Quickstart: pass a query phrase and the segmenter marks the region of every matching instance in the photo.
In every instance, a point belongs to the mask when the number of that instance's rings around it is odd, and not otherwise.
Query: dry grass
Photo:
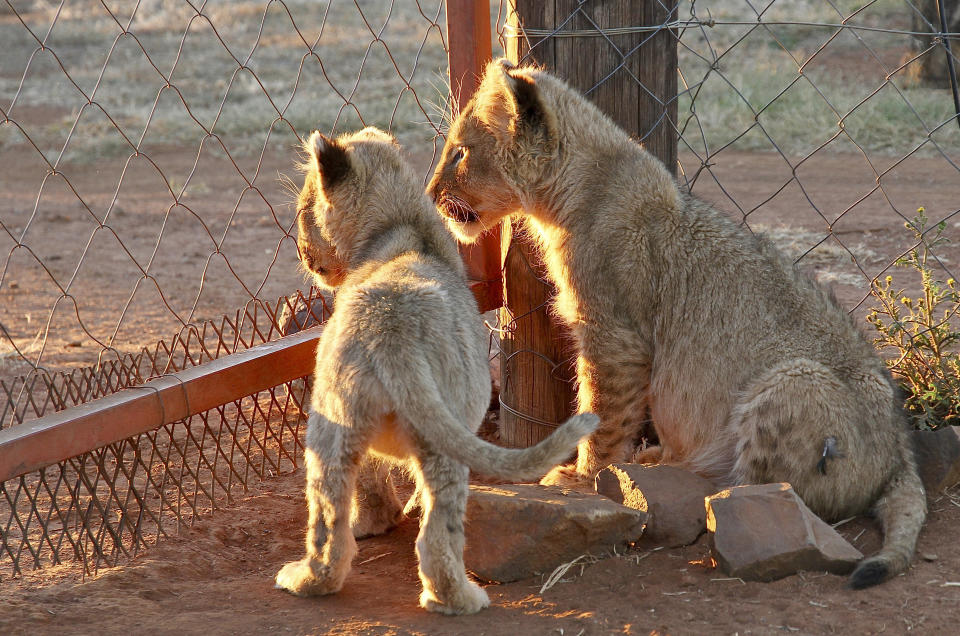
[[[944,154],[960,160],[960,135],[949,87],[920,88],[910,76],[910,67],[897,71],[904,57],[911,55],[912,38],[908,35],[859,30],[842,30],[830,25],[847,24],[879,29],[910,30],[910,5],[892,0],[821,2],[812,1],[747,3],[739,0],[715,0],[693,4],[697,18],[717,20],[717,26],[684,31],[679,51],[682,85],[689,90],[680,96],[681,125],[686,120],[682,141],[695,151],[716,150],[727,145],[740,150],[779,150],[792,155],[808,155],[825,144],[833,152],[867,152],[903,156],[915,150],[924,155]],[[691,2],[681,2],[680,19],[690,18]],[[801,22],[809,24],[757,24],[759,19],[766,23]]]
[[[441,0],[415,2],[323,3],[301,0],[266,3],[255,0],[207,3],[200,14],[185,2],[144,2],[121,4],[112,16],[99,1],[83,0],[59,9],[55,2],[20,2],[15,5],[24,24],[11,15],[0,19],[0,38],[5,44],[0,70],[0,105],[52,162],[63,152],[68,161],[173,144],[197,147],[210,134],[216,135],[232,154],[259,154],[272,145],[286,150],[311,129],[344,131],[368,124],[390,129],[403,141],[422,144],[434,140],[439,119],[425,100],[447,101],[438,78],[445,75],[446,60],[440,26],[444,24]],[[14,125],[0,125],[0,148],[13,148],[27,141]]]
[[[186,2],[150,1],[120,4],[112,16],[97,0],[81,0],[64,6],[41,0],[14,3],[24,24],[10,12],[0,20],[0,36],[6,45],[0,67],[0,106],[6,110],[14,94],[18,101],[7,113],[52,161],[63,153],[68,160],[172,144],[197,146],[212,133],[234,154],[258,154],[271,146],[289,147],[308,130],[349,130],[368,123],[390,129],[408,144],[430,144],[441,124],[447,99],[442,1],[349,3],[335,2],[238,0],[206,4],[200,14]],[[834,28],[784,25],[756,26],[759,10],[763,20],[837,24],[864,3],[847,0],[830,3],[809,0],[752,4],[737,0],[683,1],[679,17],[713,18],[718,26],[683,31],[679,63],[688,92],[680,96],[681,124],[696,110],[696,120],[687,120],[683,142],[693,148],[781,149],[791,154],[807,154],[837,135],[841,116],[844,130],[828,147],[835,151],[868,150],[903,156],[918,145],[923,153],[958,153],[960,128],[949,124],[954,109],[947,90],[914,87],[902,72],[885,84],[890,65],[874,61],[869,50],[909,50],[909,36],[857,31],[840,33],[815,59],[860,58],[874,72],[843,75],[834,62],[804,64],[834,33]],[[893,0],[871,1],[851,24],[909,29],[909,7]],[[0,148],[13,148],[27,141],[15,125],[0,125]]]

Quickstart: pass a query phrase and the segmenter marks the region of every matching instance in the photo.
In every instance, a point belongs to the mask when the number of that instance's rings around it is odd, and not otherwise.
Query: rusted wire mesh
[[[231,2],[3,0],[0,4],[0,385],[0,428],[9,429],[43,415],[277,337],[282,304],[303,301],[294,315],[324,317],[313,296],[270,304],[300,286],[290,189],[297,141],[314,128],[333,133],[371,124],[393,130],[425,175],[438,150],[448,97],[443,2],[236,0]],[[930,60],[956,58],[956,28],[941,28],[930,16],[930,1],[765,0],[656,1],[669,18],[650,24],[607,25],[596,17],[603,3],[557,0],[542,5],[556,19],[548,28],[505,30],[512,3],[490,3],[500,40],[525,37],[532,49],[542,42],[592,38],[607,45],[610,60],[583,89],[590,96],[624,81],[637,96],[663,108],[637,137],[647,142],[655,123],[680,138],[677,173],[682,183],[772,237],[826,283],[860,317],[868,304],[871,285],[888,274],[902,276],[895,262],[918,243],[902,226],[923,205],[933,227],[955,235],[960,194],[960,131],[952,87],[956,71],[925,66]],[[1,553],[10,573],[78,557],[88,572],[121,559],[227,501],[237,486],[296,465],[304,384],[298,380],[0,484]],[[632,71],[651,39],[666,32],[677,46],[680,89],[663,95]],[[508,382],[513,363],[530,356],[564,379],[569,360],[533,351],[512,352],[503,369]],[[932,262],[944,281],[960,252],[941,243]],[[506,333],[545,309],[546,301],[493,327]],[[556,424],[549,417],[513,409],[537,428]],[[956,3],[946,2],[948,26],[956,23]]]
[[[869,308],[881,304],[870,292],[892,276],[892,290],[917,298],[920,274],[897,265],[921,244],[913,232],[918,208],[925,208],[924,240],[932,240],[940,229],[949,241],[933,246],[928,263],[942,290],[955,277],[960,206],[960,112],[956,78],[960,51],[960,4],[946,0],[941,23],[936,0],[873,1],[815,0],[651,0],[664,19],[646,23],[610,24],[611,3],[565,0],[540,4],[500,1],[496,28],[504,51],[518,39],[526,56],[565,76],[592,99],[604,91],[637,92],[649,112],[645,126],[632,132],[644,144],[665,121],[680,144],[676,170],[681,185],[721,207],[754,231],[762,231],[832,290],[871,336],[875,334],[863,319]],[[502,370],[504,389],[536,366],[551,378],[572,382],[572,349],[551,352],[528,348],[507,350]],[[666,33],[677,50],[679,86],[676,93],[664,94],[661,83],[642,80],[635,71],[655,39]],[[531,442],[541,438],[559,421],[535,408],[506,404],[510,413],[529,424]],[[498,329],[513,334],[530,321],[541,320],[553,292],[544,292],[544,302],[516,314],[502,313]],[[559,54],[575,43],[591,42],[596,54],[581,54],[578,62]],[[526,262],[531,278],[549,286],[538,262]]]
[[[296,468],[301,447],[300,433],[307,397],[306,382],[301,379],[241,398],[217,408],[0,483],[0,553],[5,556],[14,575],[28,568],[78,559],[87,573],[135,554],[141,548],[194,522],[198,516],[230,502],[237,488],[245,489],[252,479],[262,479]],[[32,377],[40,386],[25,387],[21,394],[44,399],[27,401],[34,413],[10,412],[15,421],[63,407],[64,403],[79,403],[163,376],[324,322],[331,310],[323,296],[297,294],[273,304],[254,300],[233,316],[189,328],[170,341],[97,369],[87,368],[49,377],[41,372]]]
[[[439,130],[447,99],[444,2],[316,2],[301,0],[205,2],[142,0],[132,2],[5,0],[0,3],[0,315],[0,429],[10,430],[34,419],[259,344],[325,319],[330,307],[314,292],[299,294],[304,278],[297,266],[295,199],[299,142],[314,129],[336,134],[371,124],[392,131],[412,152],[410,158],[425,174],[442,141]],[[224,503],[250,480],[289,470],[297,464],[306,383],[294,381],[0,484],[0,570],[12,572],[77,558],[88,573],[115,562]]]

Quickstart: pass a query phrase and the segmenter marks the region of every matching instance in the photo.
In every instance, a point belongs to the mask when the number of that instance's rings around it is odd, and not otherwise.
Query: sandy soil
[[[572,570],[567,579],[541,594],[539,579],[488,587],[494,606],[477,616],[453,619],[430,615],[416,607],[418,589],[413,548],[417,525],[412,519],[387,536],[364,540],[345,590],[335,597],[303,600],[272,589],[272,576],[284,562],[299,556],[304,526],[301,473],[269,479],[228,509],[138,556],[133,562],[81,582],[76,567],[63,566],[0,581],[0,634],[71,633],[462,633],[466,634],[727,633],[952,633],[960,613],[960,546],[954,538],[960,523],[960,494],[935,499],[912,571],[874,590],[850,592],[839,577],[810,572],[765,585],[729,580],[710,566],[706,542],[682,549],[631,553]],[[160,153],[152,157],[163,173],[144,165],[130,167],[117,196],[119,213],[109,222],[128,250],[117,249],[110,230],[94,230],[96,223],[68,187],[51,180],[33,216],[42,171],[5,153],[0,159],[4,185],[3,220],[10,227],[22,227],[34,216],[28,237],[44,236],[34,247],[46,270],[19,248],[14,255],[0,293],[0,317],[20,343],[31,339],[38,320],[44,325],[56,293],[53,277],[65,285],[82,259],[72,290],[79,308],[62,302],[52,318],[42,360],[55,369],[94,362],[98,351],[86,334],[108,341],[115,330],[124,351],[155,342],[180,328],[180,321],[213,316],[243,303],[255,289],[266,299],[285,294],[299,284],[293,239],[283,236],[294,218],[286,202],[275,174],[293,172],[286,157],[265,157],[259,171],[264,197],[246,187],[237,170],[220,157],[201,157],[187,206],[175,206],[164,185],[189,173],[193,159]],[[911,158],[895,166],[880,179],[862,156],[816,156],[793,171],[778,155],[725,153],[697,181],[697,192],[756,225],[803,237],[801,231],[822,237],[832,223],[839,248],[803,261],[831,282],[846,305],[853,308],[864,298],[864,279],[849,257],[852,252],[869,275],[876,275],[910,244],[902,223],[922,204],[934,220],[955,212],[958,192],[956,169],[935,158]],[[108,209],[122,161],[68,167],[69,181],[96,212]],[[122,319],[118,319],[140,276],[127,252],[146,263],[157,244],[156,269],[164,303],[153,286],[141,286]],[[879,532],[872,522],[857,520],[840,528],[866,554],[879,547]],[[8,355],[0,360],[0,376],[7,377],[26,368]],[[956,246],[942,251],[946,267],[957,262]],[[210,259],[211,247],[226,232],[221,252]],[[684,157],[688,175],[697,167],[691,156]],[[256,166],[241,166],[251,176]]]
[[[305,283],[296,267],[295,210],[278,174],[300,179],[288,158],[269,154],[261,159],[231,161],[210,151],[191,156],[163,150],[145,158],[120,158],[66,166],[59,175],[44,177],[44,165],[9,152],[0,155],[2,222],[24,247],[0,231],[0,321],[27,358],[55,371],[84,366],[170,338],[186,323],[217,318],[249,301],[253,295],[272,302]],[[866,295],[867,277],[881,274],[913,243],[903,224],[922,205],[934,221],[956,213],[960,192],[957,170],[939,158],[875,159],[873,165],[860,155],[816,155],[798,165],[775,154],[723,152],[704,170],[691,154],[681,155],[685,178],[695,177],[694,191],[756,228],[777,232],[778,241],[799,256],[827,235],[831,225],[834,234],[800,263],[818,273],[848,308],[860,306]],[[0,352],[0,379],[28,370],[4,338]],[[947,277],[960,278],[957,242],[938,250]],[[411,158],[426,173],[431,154]],[[957,234],[960,218],[949,216],[948,234]],[[175,196],[181,186],[190,178],[185,197]],[[916,283],[903,276],[903,287]]]
[[[261,484],[233,507],[140,555],[129,565],[102,571],[97,577],[78,584],[70,566],[49,569],[0,583],[0,634],[70,633],[231,634],[235,633],[492,634],[762,634],[787,633],[810,634],[945,634],[954,632],[960,595],[960,546],[954,538],[960,519],[960,490],[935,499],[919,543],[918,558],[909,572],[879,587],[858,592],[844,588],[844,578],[821,573],[803,573],[771,583],[746,583],[728,578],[711,566],[706,538],[688,548],[630,552],[570,570],[562,581],[540,594],[543,577],[487,588],[493,606],[475,616],[454,618],[432,615],[416,607],[419,591],[413,547],[418,521],[411,518],[389,534],[359,541],[359,553],[343,591],[332,597],[301,599],[272,588],[272,578],[282,563],[300,556],[305,514],[302,498],[302,474],[298,471]],[[841,526],[842,534],[867,553],[879,547],[880,535],[873,522],[860,519]]]

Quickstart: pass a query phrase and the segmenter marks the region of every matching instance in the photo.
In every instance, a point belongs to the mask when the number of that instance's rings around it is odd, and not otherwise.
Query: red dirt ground
[[[391,534],[362,541],[354,569],[342,593],[329,598],[299,599],[272,589],[272,578],[281,564],[300,555],[305,516],[301,472],[265,481],[232,506],[138,556],[131,564],[105,570],[81,583],[75,566],[60,566],[0,581],[0,634],[77,633],[326,633],[421,634],[784,633],[956,633],[960,602],[960,492],[934,499],[914,567],[905,575],[867,592],[847,591],[841,577],[810,572],[767,584],[732,581],[710,566],[705,542],[682,549],[630,553],[571,570],[566,580],[540,594],[541,579],[487,587],[494,605],[475,617],[449,618],[430,615],[417,607],[418,588],[413,551],[417,522],[410,519]],[[955,210],[960,192],[956,171],[942,160],[913,158],[903,162],[881,180],[886,195],[908,218],[922,204],[935,220]],[[875,177],[862,157],[823,155],[800,166],[796,173],[808,196],[831,222],[875,186]],[[840,218],[833,229],[847,247],[868,246],[867,272],[875,273],[907,246],[903,221],[877,191]],[[777,155],[724,152],[713,169],[725,188],[746,211],[769,199],[792,174]],[[123,258],[115,248],[89,251],[76,289],[98,297],[78,293],[92,331],[109,336],[130,287],[109,287]],[[194,290],[211,242],[186,215],[160,247],[164,285],[179,312]],[[156,205],[163,181],[131,170],[131,181],[121,192],[123,239],[134,253],[143,254],[156,244],[157,226],[168,204]],[[263,276],[263,260],[246,262],[242,253],[277,249],[278,231],[264,205],[244,196],[224,250],[241,277],[255,282]],[[785,226],[823,232],[827,223],[813,210],[796,181],[791,183],[748,218],[767,227]],[[204,188],[188,200],[194,210],[209,210],[208,224],[223,229],[237,200],[235,171],[218,171],[214,158],[202,166]],[[26,219],[38,194],[36,166],[17,165],[8,154],[0,158],[4,209]],[[56,316],[44,359],[57,369],[91,362],[87,344],[69,311]],[[16,288],[3,287],[0,310],[4,324],[20,324],[13,317],[31,312],[45,320],[44,299],[31,290],[49,287],[35,268],[19,276]],[[210,269],[198,313],[211,317],[242,302],[243,295],[224,266]],[[122,324],[123,343],[151,344],[179,327],[168,312],[150,312],[149,307]],[[38,224],[73,223],[85,241],[90,231],[74,195],[51,187]],[[104,175],[117,175],[116,166],[101,161],[94,167],[71,167],[71,182],[104,210],[116,184],[104,183]],[[294,270],[295,248],[288,238],[262,297],[269,298],[288,292],[301,280]],[[865,554],[879,547],[879,534],[872,522],[857,519],[840,529]],[[52,270],[70,272],[81,247],[64,240],[44,246],[44,255],[69,254],[49,261]],[[697,192],[733,212],[735,208],[704,175],[697,183]],[[836,287],[840,299],[851,308],[861,300],[863,289],[843,284]],[[171,174],[183,174],[190,168],[172,154],[154,157]],[[286,157],[268,158],[261,174],[292,173]],[[0,360],[4,377],[23,368],[11,359]],[[843,259],[816,267],[856,272]],[[948,267],[960,261],[956,246],[943,251]]]
[[[0,633],[206,634],[544,634],[850,634],[955,633],[960,611],[960,546],[955,535],[960,523],[960,491],[933,499],[929,520],[921,536],[916,562],[907,574],[867,591],[846,590],[842,576],[805,572],[773,583],[741,583],[711,567],[706,540],[682,549],[635,551],[570,570],[563,581],[541,594],[542,578],[486,587],[493,606],[474,616],[452,618],[429,614],[416,606],[419,590],[413,546],[418,522],[411,518],[389,534],[360,541],[353,571],[339,595],[304,600],[273,589],[273,576],[282,564],[301,555],[305,513],[302,497],[302,472],[266,481],[230,508],[145,552],[128,565],[102,571],[97,577],[78,584],[70,566],[47,569],[0,583]],[[872,522],[858,519],[840,527],[842,534],[864,552],[876,550],[881,536]]]

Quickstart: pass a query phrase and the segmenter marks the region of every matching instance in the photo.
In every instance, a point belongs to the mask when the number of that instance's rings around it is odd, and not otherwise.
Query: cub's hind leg
[[[481,587],[467,578],[463,561],[464,535],[464,518],[468,493],[468,467],[443,456],[425,453],[420,459],[418,485],[421,495],[422,514],[420,531],[416,544],[416,550],[419,562],[419,573],[423,588],[420,598],[420,605],[428,610],[446,614],[471,614],[489,606],[489,598]]]
[[[811,510],[828,521],[875,510],[883,523],[884,541],[880,552],[860,562],[851,576],[850,585],[858,588],[876,584],[908,568],[926,511],[925,496],[893,398],[892,386],[882,374],[866,371],[848,376],[845,384],[826,368],[810,360],[794,360],[770,370],[749,387],[731,413],[731,431],[737,443],[733,477],[737,483],[789,482]]]
[[[819,363],[799,358],[773,367],[752,382],[734,405],[730,418],[730,429],[735,444],[732,481],[742,484],[788,481],[797,493],[815,513],[830,521],[864,511],[878,494],[889,468],[880,456],[864,462],[863,454],[876,445],[868,438],[874,434],[857,421],[874,419],[856,412],[851,388],[839,381],[834,373]],[[873,410],[870,404],[861,404],[858,408]]]
[[[404,517],[403,507],[397,496],[390,470],[390,463],[369,453],[368,452],[360,466],[356,484],[356,494],[351,514],[351,526],[354,537],[358,539],[382,534],[395,527]]]
[[[581,487],[593,488],[593,481],[597,473],[611,464],[628,460],[633,452],[633,443],[647,415],[648,400],[647,396],[649,376],[647,366],[639,364],[619,364],[616,358],[607,360],[604,364],[593,365],[581,356],[577,362],[578,398],[578,412],[595,412],[601,419],[601,423],[594,433],[578,445],[576,464],[555,467],[539,483],[546,485],[557,485],[576,488]]]
[[[305,452],[307,481],[306,494],[308,505],[308,529],[306,537],[306,556],[301,560],[288,563],[277,573],[275,586],[299,596],[331,594],[340,590],[356,553],[356,545],[350,526],[351,507],[357,473],[357,453],[351,451],[348,444],[350,430],[335,423],[320,414],[312,413],[308,422],[307,441]]]

